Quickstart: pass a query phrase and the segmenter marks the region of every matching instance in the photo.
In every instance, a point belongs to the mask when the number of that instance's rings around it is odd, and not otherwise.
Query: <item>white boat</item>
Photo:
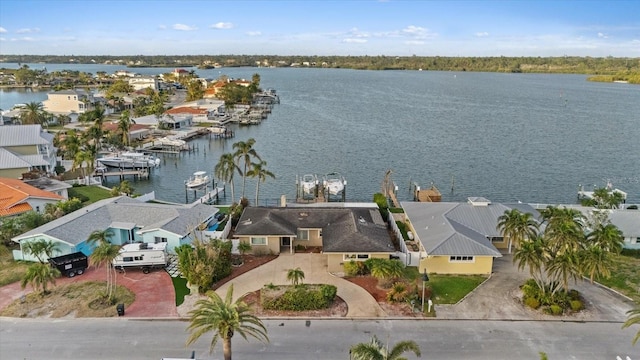
[[[318,184],[318,180],[316,175],[312,174],[307,174],[303,175],[300,181],[300,185],[303,191],[303,193],[308,194],[314,194],[315,192],[316,187]]]
[[[153,156],[137,152],[124,152],[116,154],[108,155],[98,159],[97,162],[103,166],[107,167],[116,168],[127,169],[148,168],[155,167],[160,165],[160,159]]]
[[[185,146],[186,146],[186,142],[183,140],[172,137],[164,137],[157,140],[158,141],[160,145],[165,146],[179,147],[181,148]]]
[[[346,180],[338,173],[330,173],[325,176],[325,179],[323,185],[330,195],[338,195],[342,193],[346,184]]]
[[[208,128],[211,133],[216,134],[225,134],[228,130],[226,126],[222,125],[212,125],[212,126]]]
[[[210,181],[209,177],[205,171],[197,171],[193,173],[193,174],[189,179],[185,181],[185,186],[190,189],[198,189],[207,185]]]

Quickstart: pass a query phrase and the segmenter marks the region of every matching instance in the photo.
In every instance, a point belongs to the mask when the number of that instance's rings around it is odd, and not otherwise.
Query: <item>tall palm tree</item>
[[[122,143],[126,146],[128,146],[130,142],[129,141],[129,137],[131,126],[131,125],[136,123],[130,119],[130,114],[129,110],[124,110],[126,111],[123,111],[120,117],[118,124],[118,129],[122,134]]]
[[[85,150],[83,150],[75,153],[72,169],[73,170],[80,168],[84,178],[86,175],[84,164],[86,163],[88,169],[92,169],[92,164],[93,158],[90,152]]]
[[[60,271],[53,267],[48,264],[42,263],[35,263],[28,268],[21,282],[21,287],[24,289],[28,283],[33,287],[34,290],[41,290],[43,295],[48,293],[47,286],[51,284],[55,285],[55,279],[61,275]]]
[[[549,246],[553,253],[562,254],[566,252],[574,252],[579,250],[584,242],[585,238],[584,230],[585,226],[585,217],[577,210],[566,208],[561,208],[549,207],[542,211],[543,218],[547,223],[545,230],[545,236],[549,241]]]
[[[248,177],[257,178],[256,185],[256,192],[255,205],[258,206],[259,196],[259,187],[260,183],[266,181],[267,176],[275,179],[275,175],[271,172],[265,168],[267,164],[266,161],[261,161],[258,163],[252,163],[252,169],[248,171],[247,175]]]
[[[587,273],[592,284],[596,275],[600,275],[605,277],[609,277],[611,273],[610,269],[614,264],[613,260],[609,252],[596,244],[593,244],[588,247],[579,253],[580,267],[583,273]]]
[[[607,251],[619,254],[622,250],[624,241],[624,237],[621,231],[613,224],[609,223],[609,224],[597,224],[594,230],[587,235],[587,239],[590,244],[595,244]]]
[[[237,149],[234,154],[234,158],[238,161],[242,160],[244,169],[241,173],[243,179],[242,194],[242,198],[245,198],[245,193],[247,170],[248,167],[251,162],[252,158],[261,159],[253,147],[256,141],[252,138],[250,138],[245,142],[241,141],[237,142],[232,145],[233,149]]]
[[[53,256],[53,253],[59,251],[59,244],[50,240],[40,239],[38,240],[26,242],[21,246],[24,253],[32,255],[37,258],[40,263],[45,263],[45,255],[47,259]]]
[[[21,112],[19,117],[22,124],[38,124],[42,125],[46,122],[46,117],[45,113],[43,109],[43,104],[39,102],[31,102],[27,104]]]
[[[105,295],[106,299],[112,299],[114,290],[116,285],[116,277],[115,270],[112,265],[113,261],[118,254],[119,250],[119,247],[108,242],[101,242],[94,250],[90,257],[91,261],[98,267],[105,266],[107,278],[106,276],[107,285]]]
[[[304,271],[299,267],[295,269],[289,269],[287,273],[287,280],[291,281],[292,285],[295,286],[301,284],[305,277]]]
[[[231,202],[234,203],[235,201],[234,186],[234,175],[237,171],[241,175],[241,170],[237,165],[235,161],[234,155],[230,153],[222,154],[219,160],[214,169],[215,176],[230,184],[231,192]]]
[[[402,357],[403,352],[412,351],[416,356],[420,357],[421,353],[420,349],[416,342],[412,341],[401,341],[394,345],[393,348],[389,349],[388,345],[383,344],[374,334],[370,342],[364,343],[360,343],[351,347],[350,351],[350,358],[353,360],[399,360],[407,358]]]
[[[511,253],[512,243],[518,246],[526,239],[534,237],[538,232],[538,224],[530,213],[523,213],[516,209],[506,210],[498,219],[497,229],[501,231],[504,237],[508,237],[509,239],[508,251]]]
[[[266,328],[260,319],[254,315],[249,313],[250,309],[247,304],[239,300],[232,302],[233,290],[233,284],[228,289],[226,296],[224,300],[214,292],[209,292],[208,297],[197,301],[195,309],[189,312],[190,318],[190,324],[187,329],[191,333],[185,344],[189,345],[193,343],[206,333],[213,332],[213,337],[210,343],[210,351],[211,353],[220,338],[223,344],[223,354],[225,360],[231,360],[232,356],[231,339],[237,331],[246,341],[248,336],[253,337],[262,342],[269,342]]]
[[[558,280],[562,284],[562,288],[567,292],[569,291],[569,279],[576,281],[581,277],[580,269],[578,263],[577,255],[572,252],[566,252],[562,253],[558,253],[549,261],[547,266],[548,272],[553,278]]]
[[[514,252],[513,258],[513,262],[517,263],[519,271],[527,267],[529,268],[529,272],[541,291],[545,291],[543,275],[542,276],[545,263],[548,259],[549,255],[546,250],[546,241],[543,237],[537,236],[535,237],[521,242]]]
[[[94,245],[99,245],[103,243],[110,243],[110,239],[114,234],[112,230],[110,229],[107,229],[103,230],[95,230],[91,233],[90,234],[87,239],[87,243]]]
[[[622,327],[623,329],[631,326],[635,324],[640,324],[640,306],[628,311],[627,314],[627,319],[623,325]],[[635,345],[640,338],[640,331],[639,329],[631,343]]]

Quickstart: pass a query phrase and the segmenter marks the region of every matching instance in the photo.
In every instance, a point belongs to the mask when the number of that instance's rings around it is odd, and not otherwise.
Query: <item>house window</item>
[[[303,240],[308,241],[309,239],[309,230],[304,229],[300,229],[299,231],[298,229],[298,235],[297,240]]]
[[[504,242],[504,238],[502,237],[491,237],[490,239],[492,243],[502,243]]]
[[[472,256],[450,256],[450,258],[449,262],[474,262],[474,257]]]
[[[352,261],[350,260],[359,261],[364,261],[368,259],[369,258],[369,254],[343,254],[343,261]]]
[[[155,244],[156,243],[165,243],[167,242],[167,238],[165,237],[154,237]]]
[[[251,237],[250,242],[252,246],[255,245],[267,245],[267,238],[265,237]]]

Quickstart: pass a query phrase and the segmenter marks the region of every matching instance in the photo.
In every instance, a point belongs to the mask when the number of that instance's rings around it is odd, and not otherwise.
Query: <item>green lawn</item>
[[[429,281],[425,283],[427,287],[432,289],[432,299],[435,304],[455,304],[487,279],[487,276],[473,275],[438,275],[434,274],[429,276]],[[416,283],[420,290],[422,287],[422,276],[418,271],[418,267],[405,267],[404,277],[409,281]]]
[[[180,306],[184,301],[185,296],[190,294],[190,290],[187,287],[187,281],[185,278],[179,277],[172,277],[172,281],[174,286],[175,292],[175,298],[176,306]]]
[[[109,191],[98,186],[75,186],[68,189],[69,198],[75,197],[83,200],[83,205],[85,206],[103,199],[110,198],[111,196]]]
[[[622,293],[638,302],[640,301],[640,272],[637,270],[640,269],[640,259],[628,256],[620,255],[615,256],[615,264],[611,269],[611,278],[600,278],[595,280],[604,285]]]

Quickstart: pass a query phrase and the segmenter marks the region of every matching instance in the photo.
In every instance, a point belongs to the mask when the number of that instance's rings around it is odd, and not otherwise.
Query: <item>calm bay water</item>
[[[221,153],[232,151],[232,142],[256,138],[256,150],[268,164],[267,168],[278,177],[260,184],[260,205],[274,205],[281,194],[295,198],[295,174],[341,172],[347,180],[347,199],[370,201],[374,192],[379,192],[385,171],[392,169],[400,200],[411,199],[410,184],[415,181],[425,189],[433,182],[442,192],[444,201],[461,201],[470,196],[482,196],[497,202],[575,203],[579,183],[587,189],[604,185],[609,180],[617,187],[629,193],[629,203],[640,203],[640,86],[587,82],[582,75],[510,74],[450,72],[386,71],[361,71],[338,69],[290,69],[224,68],[195,71],[203,77],[216,78],[222,74],[237,78],[250,78],[256,72],[261,75],[261,87],[277,89],[281,102],[260,126],[235,127],[236,138],[228,140],[197,139],[192,142],[200,151],[178,157],[164,156],[162,166],[154,171],[149,181],[138,181],[133,185],[140,194],[154,189],[159,199],[185,203],[184,180],[196,170],[212,171]],[[103,71],[111,73],[123,67],[98,65],[47,65],[47,70],[70,69],[90,72]],[[14,103],[29,102],[25,93],[0,91],[0,108],[7,109]],[[128,69],[143,74],[159,74],[172,69]],[[255,195],[255,181],[247,180],[246,196],[252,200]],[[236,176],[236,198],[242,191],[241,178]]]

